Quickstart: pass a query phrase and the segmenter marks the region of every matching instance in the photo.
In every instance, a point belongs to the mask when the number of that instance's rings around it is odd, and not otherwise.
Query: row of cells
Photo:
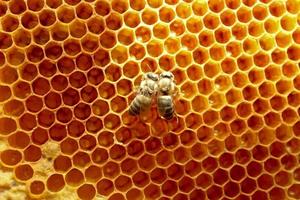
[[[124,14],[124,19],[132,22],[139,18],[135,11],[139,11],[143,10],[141,15],[144,23],[149,24],[153,24],[158,18],[157,14],[153,9],[159,9],[159,16],[161,21],[166,22],[170,22],[176,16],[185,19],[191,16],[192,14],[202,16],[206,14],[209,8],[212,14],[223,12],[221,14],[226,22],[235,20],[235,14],[232,10],[237,10],[236,13],[237,17],[241,22],[246,23],[253,17],[258,20],[262,20],[271,14],[272,16],[277,17],[284,15],[287,11],[292,14],[297,14],[300,6],[295,2],[291,0],[287,1],[286,5],[281,1],[271,2],[268,6],[254,1],[244,1],[244,6],[241,6],[239,1],[233,2],[226,2],[228,9],[225,9],[224,1],[209,1],[207,6],[206,2],[196,1],[191,4],[188,2],[171,1],[166,3],[171,5],[162,6],[163,2],[159,1],[148,2],[148,5],[153,8],[145,8],[146,1],[141,1],[137,2],[133,0],[128,1],[124,0],[120,1],[114,0],[110,3],[105,0],[98,0],[94,3],[94,7],[88,2],[81,2],[77,0],[76,7],[74,7],[67,5],[61,5],[61,1],[54,3],[46,2],[50,8],[54,8],[57,9],[57,16],[59,20],[65,23],[71,22],[75,17],[85,20],[90,18],[93,14],[93,12],[101,16],[107,16],[108,21],[112,21],[119,20],[121,14]],[[22,0],[14,0],[7,3],[3,2],[0,4],[1,8],[0,16],[4,16],[9,9],[10,13],[17,15],[28,15],[27,20],[24,20],[28,22],[28,18],[36,19],[37,18],[34,12],[39,12],[39,19],[42,25],[48,25],[46,21],[56,21],[55,13],[50,9],[44,9],[44,1],[31,0],[27,2],[28,12],[26,9],[26,3]],[[127,11],[130,5],[133,10]],[[170,7],[178,3],[174,9]]]
[[[286,195],[283,188],[288,187],[288,195],[295,198],[299,198],[299,184],[293,183],[293,180],[298,180],[300,171],[298,167],[297,157],[290,155],[285,155],[279,162],[278,158],[269,158],[262,146],[257,146],[252,150],[253,156],[257,157],[260,161],[251,161],[250,151],[243,149],[238,150],[235,155],[228,153],[223,153],[218,161],[215,157],[207,157],[201,163],[194,160],[187,161],[185,165],[173,164],[170,157],[171,154],[164,150],[157,156],[157,162],[162,167],[157,168],[153,157],[149,155],[144,155],[139,162],[133,159],[129,158],[123,161],[120,166],[116,163],[112,161],[106,163],[102,170],[96,165],[91,165],[85,169],[84,173],[76,168],[71,168],[71,160],[66,156],[58,156],[54,161],[54,167],[59,173],[55,173],[50,176],[47,181],[47,188],[52,192],[58,192],[67,184],[71,186],[78,186],[82,184],[85,177],[90,182],[94,183],[99,194],[107,196],[111,194],[115,189],[122,192],[126,192],[134,185],[137,187],[143,187],[147,186],[144,191],[145,197],[151,197],[152,192],[147,193],[147,189],[151,185],[162,184],[162,193],[167,196],[171,196],[179,192],[190,193],[196,185],[203,189],[207,190],[207,195],[215,195],[220,198],[223,194],[223,189],[226,196],[231,197],[237,196],[241,191],[246,194],[253,194],[253,192],[260,189],[265,191],[275,187],[279,190],[280,198]],[[22,164],[17,166],[14,170],[17,179],[24,181],[31,179],[33,175],[33,168],[28,164]],[[6,162],[12,165],[17,165],[15,159],[19,159],[19,152],[12,150],[6,150],[1,156],[2,162]],[[39,181],[40,187],[32,188],[31,193],[36,194],[42,193],[45,188],[44,182]],[[210,194],[209,190],[216,190],[217,194]],[[159,188],[155,196],[156,197],[160,196]],[[278,150],[274,150],[274,154],[279,154]],[[266,162],[260,162],[263,156]],[[149,172],[137,171],[140,169]],[[293,173],[287,172],[293,169]],[[224,170],[229,167],[231,170]],[[197,177],[194,180],[190,177]],[[172,180],[167,180],[168,176]],[[171,182],[172,187],[168,187]],[[279,144],[275,144],[280,148]],[[65,173],[64,177],[61,173]],[[32,184],[37,181],[33,181]],[[216,183],[216,185],[211,184]]]

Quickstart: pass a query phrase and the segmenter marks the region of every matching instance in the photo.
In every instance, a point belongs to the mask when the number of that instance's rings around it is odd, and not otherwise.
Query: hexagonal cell
[[[221,13],[220,18],[222,23],[226,26],[231,26],[235,23],[236,19],[235,13],[233,11],[229,10],[225,10]]]
[[[63,44],[64,50],[67,55],[74,56],[81,52],[81,48],[79,40],[71,38],[70,39],[66,39]],[[65,58],[64,56],[63,58]]]
[[[54,122],[55,121],[55,117],[54,113],[47,109],[43,109],[43,110],[39,112],[37,118],[39,126],[40,125],[44,127],[48,127],[47,128],[51,126]]]
[[[88,118],[91,114],[91,109],[89,105],[84,103],[79,103],[79,105],[78,103],[74,109],[74,113],[75,117],[81,120],[84,120]]]
[[[274,179],[276,184],[280,186],[287,186],[291,184],[292,178],[290,173],[282,170],[280,171],[275,175]]]
[[[42,153],[40,147],[38,147],[34,145],[29,145],[24,151],[24,159],[29,162],[35,162],[41,159],[42,155]]]
[[[14,133],[7,138],[7,140],[10,146],[16,148],[22,149],[28,146],[30,142],[30,138],[26,133],[21,131],[18,131]]]
[[[102,173],[101,168],[95,165],[92,165],[88,167],[85,171],[84,175],[87,181],[94,183],[98,181],[102,176]]]
[[[17,165],[22,159],[22,157],[23,157],[21,152],[17,150],[9,149],[5,149],[5,150],[1,152],[0,156],[0,160],[3,165],[8,166],[12,167]]]
[[[109,14],[111,9],[109,2],[108,2],[104,0],[97,0],[95,4],[95,12],[101,16],[104,16]]]
[[[217,28],[219,26],[220,22],[219,17],[214,13],[210,13],[204,16],[206,17],[203,18],[203,22],[206,28],[213,30]]]
[[[229,104],[234,105],[242,101],[243,97],[242,96],[242,92],[240,90],[234,89],[230,89],[227,93],[226,91],[225,97],[226,95],[226,99]],[[244,95],[245,98],[245,93],[243,93]],[[247,99],[246,97],[245,99]]]
[[[75,9],[77,17],[81,19],[88,19],[93,14],[93,10],[92,6],[91,6],[87,3],[81,2],[83,3],[78,4]]]
[[[169,26],[171,33],[171,35],[178,36],[182,35],[185,31],[185,25],[183,21],[179,19],[175,19]]]
[[[144,46],[138,43],[134,43],[129,49],[129,53],[131,57],[137,59],[135,60],[139,60],[143,58],[145,58],[143,57],[147,54],[146,53]]]
[[[161,145],[161,140],[156,137],[150,137],[145,143],[145,147],[148,152],[152,154],[156,153],[161,149],[162,143]]]
[[[199,33],[202,29],[203,27],[201,19],[196,17],[190,17],[186,22],[186,26],[188,31],[192,33]],[[196,39],[194,42],[197,43]]]
[[[57,16],[60,21],[64,23],[70,23],[75,17],[75,12],[73,8],[69,6],[62,6],[58,8],[57,12]]]
[[[68,83],[68,81],[66,77],[61,75],[58,75],[54,76],[51,80],[51,86],[54,90],[58,91],[62,91],[63,90],[67,87]]]
[[[10,35],[6,33],[0,33],[0,37],[1,41],[3,41],[1,45],[0,44],[0,49],[6,49],[10,47],[12,45],[13,41],[11,35]],[[18,43],[16,42],[15,42],[16,44]]]
[[[220,141],[216,139],[214,139],[208,143],[207,146],[208,152],[212,155],[217,156],[215,155],[220,155],[224,150],[224,148],[225,146],[223,141]]]
[[[213,45],[209,50],[209,53],[212,59],[216,61],[218,61],[222,60],[225,56],[225,50],[223,46],[219,45],[215,44],[217,45]]]
[[[85,86],[85,87],[81,89],[80,94],[82,100],[87,103],[92,103],[98,96],[96,88],[92,86],[89,85]]]
[[[64,125],[58,124],[57,123],[53,125],[49,130],[49,132],[50,138],[56,141],[60,141],[64,139],[66,137],[67,133],[66,127]]]
[[[31,36],[29,31],[23,29],[19,29],[14,33],[13,38],[15,44],[20,47],[24,47],[28,46],[31,42]],[[4,42],[0,47],[1,49],[6,47],[6,46],[10,45],[10,42],[12,42],[10,38],[6,36],[6,34],[1,33],[0,35],[0,39],[1,37],[3,41],[5,41],[9,42],[7,44]]]
[[[94,198],[96,194],[96,190],[94,186],[90,184],[84,184],[80,186],[77,190],[77,194],[80,199],[92,199]]]
[[[49,32],[46,28],[38,27],[35,29],[34,29],[32,33],[34,42],[38,44],[41,44],[42,45],[46,43],[50,40],[50,36]]]
[[[83,173],[79,170],[75,168],[72,168],[65,176],[65,180],[67,184],[74,187],[75,186],[79,186],[82,182],[83,184],[84,178],[84,177]]]
[[[290,45],[292,38],[292,36],[291,35],[286,33],[287,32],[280,31],[282,32],[278,32],[275,37],[275,40],[278,46],[282,48],[284,48]]]
[[[92,161],[97,164],[102,164],[106,162],[109,156],[108,152],[106,152],[108,151],[102,148],[97,148],[92,152],[91,157]],[[115,164],[113,163],[108,163],[107,166],[110,166],[115,167]],[[106,175],[110,173],[111,172],[104,172],[105,174]]]
[[[169,23],[175,18],[175,13],[173,9],[172,8],[172,7],[165,6],[161,8],[160,8],[159,12],[159,16],[160,20],[164,22]]]
[[[125,147],[124,147],[121,145],[116,144],[112,146],[109,151],[109,157],[113,159],[114,160],[121,160],[125,157],[126,153],[126,151]]]
[[[21,18],[21,23],[24,27],[28,29],[32,29],[36,27],[37,26],[39,22],[38,21],[38,16],[34,13],[28,11],[24,13]],[[55,20],[55,16],[51,15],[54,13],[48,12],[46,11],[45,13],[41,13],[40,15],[40,19],[42,20],[40,23],[52,24],[55,22],[52,20]],[[46,19],[44,17],[48,15],[49,17],[48,22],[46,22]],[[54,18],[52,18],[53,16]]]
[[[33,115],[28,113],[26,113],[24,114],[18,119],[20,127],[24,130],[28,130],[26,131],[33,130],[37,125],[37,121],[36,116]]]
[[[32,132],[31,137],[32,142],[38,145],[40,145],[45,144],[48,140],[49,139],[48,135],[48,131],[45,129],[38,127]]]
[[[66,172],[71,168],[72,164],[71,159],[69,157],[60,155],[54,159],[54,161],[53,165],[54,169],[58,172]]]
[[[63,177],[63,175],[54,173],[55,174],[53,174],[48,177],[46,185],[48,190],[52,192],[57,192],[61,190],[65,187],[65,181]]]
[[[17,18],[12,15],[7,15],[3,17],[2,17],[1,21],[2,29],[7,32],[12,32],[18,28],[19,24],[19,20]]]
[[[40,195],[44,193],[45,189],[45,183],[43,181],[39,180],[33,180],[30,184],[29,189],[31,194],[36,195]]]

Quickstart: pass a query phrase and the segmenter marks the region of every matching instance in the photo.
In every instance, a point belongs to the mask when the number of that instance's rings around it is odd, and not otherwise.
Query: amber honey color
[[[99,200],[231,200],[300,200],[300,0],[47,0],[0,0],[0,200],[66,199]],[[128,108],[135,95],[143,74],[149,71],[155,72],[170,71],[174,74],[179,93],[175,101],[176,118],[168,121],[159,117],[155,103],[148,112],[140,116],[129,116]]]

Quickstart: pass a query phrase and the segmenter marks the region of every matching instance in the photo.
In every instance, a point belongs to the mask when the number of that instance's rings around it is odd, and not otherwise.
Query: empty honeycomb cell
[[[236,112],[232,107],[226,106],[222,108],[220,112],[220,116],[223,121],[230,121],[235,118],[236,114]]]
[[[36,195],[41,195],[45,190],[45,185],[43,181],[39,180],[35,180],[31,182],[29,188],[31,194]]]
[[[203,19],[204,26],[208,29],[214,30],[215,29],[219,26],[220,22],[218,16],[216,14],[212,13],[208,13]]]
[[[81,148],[81,149],[86,150],[92,150],[96,145],[96,141],[95,137],[94,137],[91,135],[84,135],[84,136],[80,138],[79,143],[79,144]]]
[[[110,148],[109,153],[109,157],[115,160],[122,160],[126,154],[126,150],[125,147],[124,147],[120,145],[116,144],[117,145],[114,145]]]
[[[61,96],[57,93],[53,92],[49,92],[44,98],[45,105],[49,108],[52,109],[58,108],[61,104],[62,103],[61,100]]]
[[[241,55],[237,60],[237,64],[239,68],[240,69],[244,71],[248,70],[253,64],[253,61],[251,57],[247,56],[244,54],[245,55]],[[261,59],[267,60],[268,58],[269,57],[265,58],[264,56],[260,56],[257,54],[254,56],[258,58],[255,58],[256,60]],[[261,64],[257,66],[261,66],[261,67],[267,64],[263,61],[265,63],[258,63],[257,60],[255,64]]]
[[[46,43],[50,40],[50,35],[49,31],[45,28],[41,27],[37,27],[37,28],[33,30],[32,34],[33,40],[36,44],[38,44],[42,45]]]
[[[246,123],[241,119],[237,119],[233,120],[230,124],[231,132],[232,130],[233,134],[239,135],[245,131],[246,129]]]
[[[20,117],[18,121],[19,121],[19,126],[24,130],[28,130],[26,131],[33,130],[37,125],[37,121],[36,116],[33,115],[28,113],[23,114],[21,117]]]
[[[89,55],[85,53],[83,53],[79,54],[76,58],[76,66],[80,69],[84,71],[85,71],[91,68],[93,63],[92,61],[92,57]]]
[[[251,155],[249,150],[244,149],[240,149],[236,152],[235,157],[235,159],[237,163],[242,164],[246,164],[251,159]]]
[[[226,95],[226,99],[229,104],[234,105],[238,103],[242,100],[242,94],[240,90],[232,89],[230,89],[227,93],[226,91],[225,97]]]
[[[67,87],[68,83],[68,82],[67,78],[61,75],[58,75],[54,76],[51,80],[51,86],[54,90],[58,91],[62,91],[63,90]]]
[[[280,171],[275,175],[274,180],[277,185],[282,186],[287,186],[291,184],[291,174],[288,172],[282,170]]]
[[[279,49],[276,49],[272,52],[271,57],[273,62],[277,64],[282,64],[286,59],[286,55],[284,51],[280,51]]]
[[[49,132],[50,138],[56,141],[60,141],[64,139],[66,137],[67,133],[66,127],[63,125],[57,123],[53,125],[49,130]]]
[[[259,131],[258,134],[258,138],[261,144],[263,144],[268,145],[272,143],[275,139],[274,131],[271,129],[265,127]]]
[[[101,146],[108,147],[112,145],[114,141],[113,136],[114,135],[110,132],[106,131],[102,132],[98,135],[98,142]]]
[[[170,37],[166,39],[164,43],[164,47],[168,53],[174,54],[174,52],[175,54],[178,50],[179,52],[180,46],[181,48],[180,41],[178,38],[174,38]]]
[[[154,25],[153,30],[153,35],[159,39],[163,39],[167,38],[169,34],[169,30],[168,28],[165,24],[161,23],[156,23],[158,24]]]
[[[279,187],[273,187],[269,192],[270,199],[274,200],[277,199],[285,199],[286,197],[286,195],[285,190]]]
[[[215,38],[218,43],[227,43],[229,40],[231,36],[231,34],[229,30],[225,28],[221,27],[223,28],[220,28],[214,31]]]
[[[276,138],[281,141],[286,141],[292,137],[292,128],[284,124],[280,125],[280,126],[276,128],[275,132],[276,134]]]
[[[87,80],[86,76],[83,72],[77,71],[73,72],[69,77],[69,82],[72,86],[76,88],[80,88],[84,86],[86,84]],[[75,90],[70,88],[65,91],[65,93],[69,93],[69,91],[74,90],[75,92]]]
[[[10,100],[4,104],[3,109],[4,113],[11,116],[19,116],[24,113],[25,110],[24,105],[20,100],[13,99],[11,100]]]
[[[25,160],[30,162],[34,162],[38,161],[42,157],[42,153],[40,148],[34,145],[29,145],[24,151],[24,158]]]
[[[88,167],[85,171],[84,175],[87,181],[92,182],[93,182],[93,183],[98,181],[102,176],[102,172],[100,167],[99,169],[99,167],[95,165],[92,165]]]
[[[6,166],[10,166],[12,167],[18,164],[22,159],[22,157],[23,157],[21,152],[17,150],[9,149],[5,149],[7,150],[1,151],[0,157],[2,165],[3,163]]]
[[[202,174],[198,175],[195,181],[197,185],[198,186],[204,189],[209,187],[212,184],[213,180],[211,176],[212,175],[208,175],[210,174],[203,172],[205,173],[200,173]]]
[[[78,4],[75,9],[77,17],[81,19],[86,19],[90,18],[93,13],[93,9],[92,6],[91,6],[87,3],[83,3],[83,2],[79,4]]]
[[[287,52],[288,58],[294,61],[296,61],[300,59],[299,52],[300,54],[300,47],[296,46],[297,45],[294,45],[290,46],[287,50]]]
[[[107,160],[109,155],[108,156],[108,152],[104,149],[100,148],[96,148],[93,152],[91,157],[93,162],[97,164],[99,164],[103,163]],[[115,164],[114,163],[111,163],[107,164],[107,167],[111,165],[114,167],[115,167]],[[110,173],[111,172],[105,172],[106,175]]]
[[[144,43],[144,42],[148,42],[151,38],[152,34],[152,31],[147,27],[145,26],[141,26],[135,30],[135,33],[137,40]]]
[[[76,167],[83,168],[88,165],[89,165],[90,161],[91,161],[90,157],[87,153],[79,151],[79,152],[76,153],[72,158],[73,163]]]
[[[146,53],[144,46],[140,44],[136,43],[134,43],[129,49],[129,53],[131,57],[137,59],[135,60],[139,60],[143,58],[144,58],[144,57]]]
[[[162,43],[157,40],[154,40],[150,41],[147,45],[147,51],[149,55],[153,57],[157,57],[161,55],[163,51]]]
[[[1,21],[2,29],[7,32],[12,32],[18,28],[19,24],[19,20],[15,17],[11,15],[5,15],[7,16],[2,17]]]
[[[291,35],[290,35],[285,32],[281,31],[282,32],[278,32],[275,37],[275,40],[278,47],[284,48],[288,46],[289,45],[290,45],[292,39]]]
[[[208,198],[211,199],[220,199],[222,197],[223,193],[222,188],[218,186],[214,185],[212,186],[209,188],[208,187],[207,194]]]
[[[294,63],[287,61],[287,62],[283,64],[282,69],[282,74],[287,77],[290,78],[291,78],[296,75],[298,71],[298,67]]]
[[[169,71],[175,66],[175,61],[173,56],[168,55],[164,55],[159,58],[159,63],[158,61],[159,66],[162,70]],[[142,70],[145,71],[147,70]]]
[[[73,8],[68,6],[62,6],[58,8],[57,12],[57,16],[60,21],[64,23],[70,23],[73,19],[74,21],[75,16],[75,12]]]
[[[22,164],[24,165],[19,165],[14,169],[14,173],[16,178],[17,179],[21,181],[26,181],[32,178],[33,176],[34,171],[33,171],[32,167],[28,164]]]
[[[26,147],[27,147],[30,142],[30,138],[26,133],[21,131],[18,131],[8,137],[8,139],[7,139],[10,146],[16,148],[22,149]]]
[[[292,138],[292,139],[288,141],[287,146],[289,152],[294,153],[295,153],[299,152],[298,143],[299,145],[299,140],[296,138]]]
[[[262,5],[263,4],[259,4],[255,6],[254,5],[252,12],[252,13],[255,19],[256,18],[258,20],[264,20],[269,14],[266,6]]]
[[[104,176],[109,178],[112,179],[116,177],[120,174],[120,169],[118,164],[111,161],[107,162],[103,168],[103,172]]]
[[[236,23],[233,27],[231,31],[232,31],[232,34],[235,39],[240,40],[241,40],[245,38],[247,34],[247,29],[245,25],[238,23]]]
[[[297,25],[296,18],[290,15],[285,15],[281,17],[280,23],[282,28],[287,31],[292,31],[295,27]]]
[[[14,48],[9,49],[7,53],[7,59],[8,63],[15,66],[15,65],[19,65],[23,63],[25,59],[25,58],[24,52],[20,51],[22,50],[17,48],[12,47]],[[41,52],[37,52],[38,55]],[[31,57],[27,59],[33,58]],[[28,55],[31,53],[26,54]],[[32,61],[31,59],[30,61]]]
[[[134,39],[134,34],[133,30],[125,28],[123,29],[121,29],[118,33],[118,41],[123,44],[126,45],[131,45],[129,44],[133,43]]]
[[[212,46],[209,50],[210,57],[214,60],[219,61],[223,59],[225,55],[225,51],[223,47],[224,46],[217,45],[213,45],[215,46]]]
[[[59,108],[61,109],[57,110],[56,116],[57,120],[63,123],[67,123],[68,122],[72,119],[73,115],[73,114],[71,110],[72,109],[66,108]]]
[[[186,67],[191,64],[192,58],[191,54],[189,52],[185,51],[181,51],[177,53],[175,57],[177,65],[181,67]]]
[[[252,54],[256,53],[259,47],[258,48],[258,44],[256,40],[252,38],[246,38],[243,42],[243,48],[244,52],[249,53],[247,54]]]
[[[44,57],[44,52],[42,48],[36,45],[32,45],[28,47],[26,51],[26,55],[28,60],[32,62],[37,62],[41,61]]]
[[[185,26],[182,20],[178,19],[175,19],[170,25],[169,27],[171,32],[171,35],[175,35],[177,36],[182,35],[185,31]]]
[[[73,186],[77,186],[84,182],[84,177],[83,173],[79,170],[75,168],[72,168],[65,176],[65,182],[69,185],[75,187]]]
[[[84,36],[86,34],[87,30],[87,28],[85,24],[77,19],[76,20],[72,20],[74,21],[70,23],[68,27],[62,24],[58,23],[57,26],[53,29],[53,33],[57,34],[56,35],[54,38],[54,40],[56,40],[61,41],[66,39],[69,33],[70,33],[70,35],[76,38],[80,38]],[[58,30],[55,30],[56,27]],[[69,28],[69,32],[68,30]]]
[[[41,25],[46,26],[50,26],[55,23],[56,19],[55,12],[49,9],[43,9],[39,14],[39,21]]]
[[[222,12],[220,16],[221,22],[226,26],[231,26],[235,23],[236,19],[236,17],[233,11],[229,10],[226,10]]]
[[[289,170],[290,170],[294,169],[297,165],[297,158],[295,156],[288,154],[287,154],[281,158],[281,163],[284,169]]]
[[[81,120],[85,120],[86,119],[90,116],[91,112],[91,109],[89,105],[84,103],[79,103],[79,105],[78,103],[74,109],[74,113],[75,117]]]
[[[38,113],[37,120],[38,120],[38,124],[44,127],[49,127],[54,123],[55,119],[55,115],[51,111],[47,109],[43,109],[42,111]]]
[[[46,57],[47,57],[53,60],[58,59],[62,54],[63,49],[62,48],[60,45],[60,44],[52,42],[53,43],[48,43],[45,47],[45,53]]]
[[[274,95],[276,96],[273,96],[270,100],[271,107],[277,111],[281,110],[286,106],[287,102],[286,103],[286,98],[283,97],[279,95]]]
[[[49,138],[48,135],[48,131],[45,129],[38,127],[32,132],[31,137],[32,142],[38,145],[41,145],[47,142]]]
[[[128,27],[133,28],[137,27],[140,23],[141,22],[140,17],[138,13],[139,12],[127,12],[124,16],[124,22]]]
[[[0,48],[1,49],[6,49],[10,47],[11,45],[12,47],[13,41],[11,35],[10,35],[6,33],[2,33],[1,31],[0,36],[0,38],[2,42],[1,41]]]
[[[64,42],[63,46],[64,50],[64,51],[67,55],[71,55],[72,56],[76,55],[81,51],[81,47],[79,41],[75,39],[66,39]],[[60,58],[62,59],[66,58],[64,57]]]
[[[96,190],[94,186],[90,184],[84,184],[80,186],[77,190],[77,194],[80,199],[82,199],[87,200],[92,199],[94,198],[96,194]]]
[[[223,185],[226,181],[227,183],[228,177],[229,179],[228,175],[228,172],[222,169],[217,169],[213,174],[213,179],[215,183],[219,185]]]
[[[101,16],[105,16],[109,14],[111,10],[110,4],[107,1],[103,0],[97,0],[95,4],[95,8],[94,8],[96,13]]]
[[[95,101],[92,106],[92,112],[96,115],[101,116],[105,115],[108,111],[108,109],[109,107],[107,102],[99,99],[100,100]]]
[[[253,130],[258,130],[263,127],[263,123],[264,123],[262,118],[260,116],[256,115],[252,115],[249,119],[248,117],[247,124],[249,127],[250,128]]]
[[[239,165],[234,165],[230,170],[230,175],[231,179],[233,179],[235,181],[242,181],[240,180],[244,179],[246,171],[245,173],[245,171],[244,167],[243,167]],[[242,155],[244,154],[239,154]]]
[[[227,153],[223,153],[220,155],[220,159],[219,161],[220,167],[224,168],[228,168],[232,166],[234,162],[234,159],[233,154],[229,153],[225,152]]]
[[[272,174],[277,172],[279,170],[280,166],[280,164],[278,160],[273,158],[270,158],[266,160],[264,164],[264,168],[267,172],[272,173]]]
[[[48,177],[46,185],[47,185],[47,189],[52,192],[57,192],[61,190],[65,187],[65,182],[63,176],[61,174],[57,174],[55,173],[53,174]]]
[[[216,139],[214,139],[207,144],[208,152],[212,155],[217,156],[215,155],[220,155],[222,151],[223,153],[224,149],[224,142],[220,141]]]
[[[86,128],[88,132],[95,133],[97,132],[103,128],[103,124],[101,120],[98,118],[93,116],[89,118],[86,122]]]
[[[191,155],[194,159],[199,160],[203,159],[207,153],[207,148],[204,144],[198,143],[197,143],[193,145],[190,150],[191,154]],[[201,139],[204,140],[208,138],[210,136],[205,135],[207,136],[202,136]]]
[[[288,108],[283,111],[281,116],[282,116],[283,121],[289,124],[292,124],[297,121],[298,116],[297,115],[296,111],[295,111],[292,109]]]
[[[256,88],[252,86],[248,85],[250,86],[246,86],[242,91],[243,96],[245,100],[250,101],[251,101],[257,98],[258,96],[258,92]]]
[[[9,87],[4,85],[0,85],[0,102],[3,102],[7,100],[11,97],[12,93],[10,88]]]
[[[244,193],[249,194],[253,192],[256,188],[257,186],[255,180],[252,179],[247,177],[247,178],[243,180],[240,186],[241,187],[241,191]]]
[[[218,63],[214,62],[207,62],[204,66],[203,68],[204,70],[205,75],[210,78],[212,78],[216,76],[220,71],[220,65]]]
[[[128,51],[126,47],[122,46],[118,45],[120,46],[116,46],[111,52],[111,56],[112,60],[119,64],[124,63],[128,58]]]
[[[36,27],[39,24],[38,17],[37,15],[31,12],[26,12],[22,15],[21,20],[21,24],[22,24],[24,28],[28,29],[32,29]]]
[[[129,177],[122,175],[120,176],[119,177],[115,179],[114,185],[116,188],[118,190],[122,192],[125,192],[132,187],[132,181]]]
[[[105,27],[104,21],[103,18],[97,16],[93,16],[87,21],[87,25],[89,32],[96,34],[100,34],[104,31]]]
[[[164,22],[169,23],[175,18],[175,13],[173,9],[172,8],[172,7],[165,6],[161,8],[160,8],[159,12],[159,16],[160,20]]]

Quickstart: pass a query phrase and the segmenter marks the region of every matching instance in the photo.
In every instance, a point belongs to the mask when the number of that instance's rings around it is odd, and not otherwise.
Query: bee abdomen
[[[174,109],[173,104],[172,97],[168,96],[159,96],[158,99],[158,109],[161,116],[168,120],[172,119],[174,115]]]
[[[135,98],[132,102],[129,108],[129,114],[132,115],[137,115],[139,114],[141,109],[141,105],[137,97],[135,97]]]

